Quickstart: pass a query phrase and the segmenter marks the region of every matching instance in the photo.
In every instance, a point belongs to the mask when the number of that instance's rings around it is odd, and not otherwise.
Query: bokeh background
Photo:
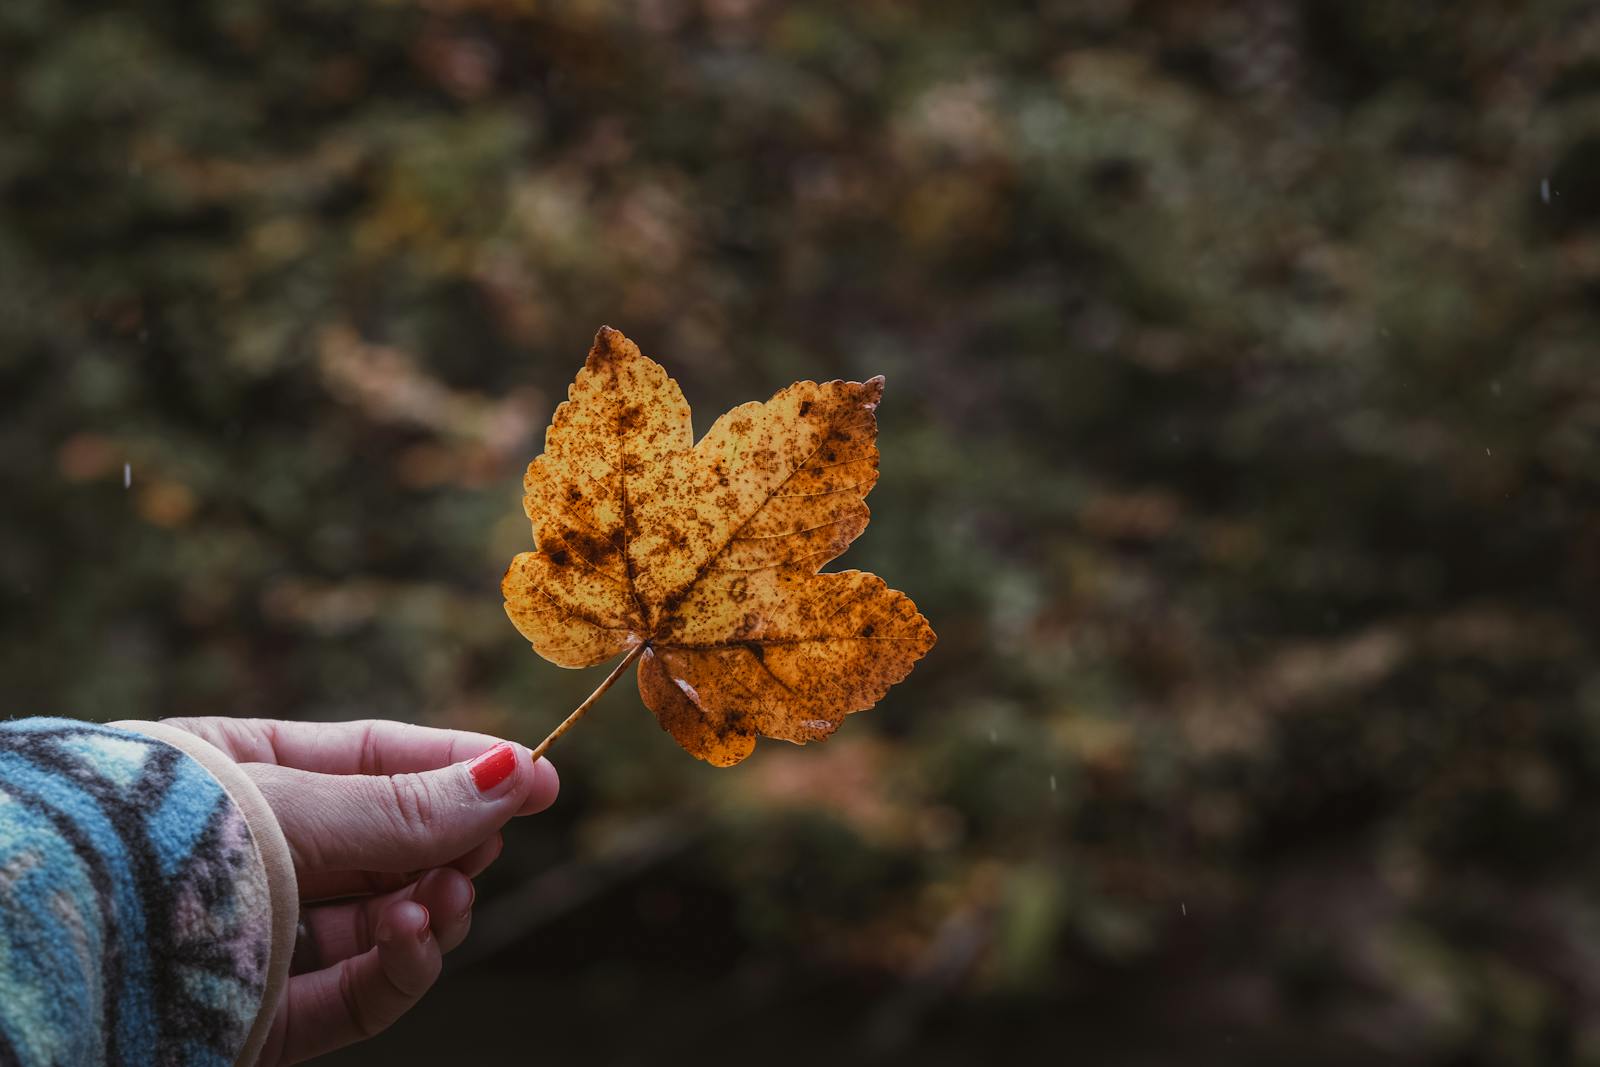
[[[1065,1061],[1114,1064],[1600,1064],[1600,8],[1571,0],[919,3],[878,0],[211,0],[6,0],[0,7],[0,704],[7,714],[389,717],[541,738],[605,673],[562,671],[533,656],[502,615],[496,582],[528,538],[518,479],[599,324],[621,327],[681,380],[698,422],[801,378],[888,376],[873,524],[843,559],[909,591],[940,632],[939,646],[889,698],[820,747],[764,743],[744,766],[719,772],[682,754],[623,685],[555,751],[565,790],[553,812],[517,825],[481,889],[477,926],[438,990],[393,1032],[331,1063],[535,1062],[565,1064]]]

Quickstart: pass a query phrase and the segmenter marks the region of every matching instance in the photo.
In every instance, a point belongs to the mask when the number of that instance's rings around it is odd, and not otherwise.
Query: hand
[[[303,901],[351,898],[302,908],[303,933],[290,970],[292,974],[259,1062],[267,1066],[294,1063],[373,1036],[390,1026],[431,987],[442,967],[442,956],[467,935],[474,892],[471,880],[497,857],[502,845],[499,828],[513,816],[539,812],[553,803],[560,785],[547,760],[531,761],[529,749],[490,736],[379,720],[342,723],[310,723],[222,718],[165,719],[166,724],[197,735],[233,758],[263,793],[287,838]]]

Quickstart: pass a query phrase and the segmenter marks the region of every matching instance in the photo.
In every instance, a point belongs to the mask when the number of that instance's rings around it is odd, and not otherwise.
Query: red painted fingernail
[[[517,759],[516,747],[509,742],[503,742],[476,758],[468,765],[468,769],[476,786],[480,792],[487,792],[504,781],[515,770]]]
[[[426,943],[431,935],[431,916],[426,906],[419,904],[424,913],[424,922],[417,934],[417,940],[421,943]]]

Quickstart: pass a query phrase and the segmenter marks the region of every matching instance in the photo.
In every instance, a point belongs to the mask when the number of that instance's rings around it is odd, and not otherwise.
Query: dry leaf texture
[[[516,556],[502,583],[508,616],[541,656],[567,668],[594,665],[642,642],[648,645],[639,662],[640,694],[667,731],[690,753],[722,767],[751,753],[757,734],[800,743],[826,738],[847,714],[871,707],[931,648],[936,637],[909,598],[864,572],[817,573],[868,526],[865,498],[879,476],[875,413],[884,382],[796,382],[764,403],[747,403],[724,414],[696,444],[688,405],[675,381],[618,331],[602,328],[564,403],[557,407],[542,454],[527,469],[524,502],[538,550]]]

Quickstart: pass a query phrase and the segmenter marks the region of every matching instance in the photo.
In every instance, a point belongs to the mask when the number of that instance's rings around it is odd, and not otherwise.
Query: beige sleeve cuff
[[[243,814],[260,859],[270,892],[272,938],[265,985],[257,1015],[236,1064],[247,1067],[256,1063],[287,982],[299,919],[299,894],[292,858],[281,828],[262,794],[235,761],[213,745],[191,733],[158,722],[142,721],[118,721],[107,725],[138,732],[172,745],[195,760],[220,783]]]

